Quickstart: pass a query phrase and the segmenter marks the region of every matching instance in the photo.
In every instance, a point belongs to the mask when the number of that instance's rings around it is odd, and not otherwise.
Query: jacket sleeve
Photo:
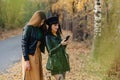
[[[46,36],[46,44],[48,51],[49,55],[52,55],[53,51],[54,51],[60,47],[61,45],[61,43],[54,47],[52,47],[51,38],[48,36]]]
[[[22,50],[25,61],[29,60],[28,54],[29,52],[29,45],[28,45],[30,37],[31,33],[30,35],[31,31],[31,28],[29,26],[25,26],[23,30],[22,39]]]
[[[45,37],[44,37],[41,39],[40,49],[42,53],[45,53]],[[45,36],[45,35],[44,35]]]

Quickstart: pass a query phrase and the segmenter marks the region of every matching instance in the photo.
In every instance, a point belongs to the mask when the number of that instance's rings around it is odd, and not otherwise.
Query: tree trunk
[[[95,5],[94,8],[94,36],[92,44],[92,48],[91,52],[94,53],[95,49],[95,45],[96,39],[97,36],[101,36],[101,16],[102,18],[101,9],[101,0],[94,0]]]
[[[95,21],[94,19],[94,37],[99,36],[101,36],[101,15],[102,17],[101,12],[101,0],[95,0],[95,5],[94,9],[95,8],[94,12],[95,12],[94,17]]]

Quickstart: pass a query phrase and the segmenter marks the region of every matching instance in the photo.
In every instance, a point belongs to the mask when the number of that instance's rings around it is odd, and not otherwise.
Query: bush
[[[95,44],[94,46],[94,50],[93,54],[95,59],[103,65],[104,65],[108,68],[108,72],[111,68],[112,67],[119,67],[115,65],[117,64],[115,63],[120,64],[119,60],[120,56],[120,48],[119,50],[120,44],[120,34],[119,36],[120,32],[120,17],[119,13],[120,15],[119,6],[119,0],[114,1],[112,0],[106,0],[105,3],[108,6],[103,6],[103,11],[102,9],[103,14],[102,23],[101,30],[102,28],[101,36],[96,38]],[[120,72],[118,73],[119,75],[120,73]],[[117,70],[116,68],[115,70]],[[115,77],[117,77],[116,75]],[[111,72],[110,73],[111,75]]]
[[[44,4],[43,0],[39,1],[35,2],[37,1],[27,0],[0,0],[0,28],[9,29],[10,29],[16,28],[24,26],[26,23],[30,18],[36,10],[45,9],[45,2]]]

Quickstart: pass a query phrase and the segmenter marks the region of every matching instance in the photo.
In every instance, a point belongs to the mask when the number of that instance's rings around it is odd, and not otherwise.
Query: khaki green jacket
[[[46,36],[46,46],[49,54],[47,63],[46,68],[51,71],[52,75],[57,74],[62,74],[67,71],[70,71],[69,58],[67,52],[66,54],[65,46],[62,46],[61,43],[62,40],[60,36],[55,36],[51,34],[50,34]]]

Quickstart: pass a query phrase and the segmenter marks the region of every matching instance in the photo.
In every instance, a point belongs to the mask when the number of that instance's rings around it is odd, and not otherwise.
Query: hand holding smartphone
[[[70,35],[66,36],[66,37],[64,41],[67,41],[70,37]]]
[[[63,40],[62,40],[61,44],[63,45],[67,45],[67,42],[66,42],[70,37],[70,35],[66,36],[67,37]]]

